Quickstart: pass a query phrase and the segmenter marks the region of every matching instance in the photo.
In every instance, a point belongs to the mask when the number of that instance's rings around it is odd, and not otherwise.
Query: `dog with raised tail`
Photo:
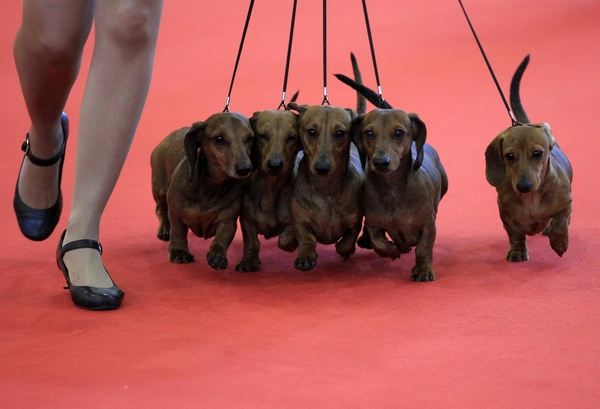
[[[530,258],[525,236],[532,236],[541,232],[548,237],[553,250],[561,257],[567,251],[569,243],[568,227],[571,219],[572,206],[571,187],[573,174],[571,165],[567,157],[559,147],[548,123],[531,124],[520,100],[520,81],[529,61],[528,55],[517,69],[511,82],[510,95],[511,107],[518,123],[503,131],[490,143],[485,152],[487,181],[496,188],[498,195],[497,201],[501,220],[508,235],[510,247],[505,259],[512,261],[524,261]]]

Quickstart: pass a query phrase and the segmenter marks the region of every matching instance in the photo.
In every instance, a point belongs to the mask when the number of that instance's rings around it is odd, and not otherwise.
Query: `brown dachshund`
[[[214,238],[207,255],[208,264],[215,269],[225,269],[228,264],[226,254],[237,230],[237,221],[241,205],[241,179],[248,177],[253,169],[250,157],[254,140],[254,133],[247,118],[241,114],[225,112],[212,115],[205,121],[175,131],[166,137],[153,151],[151,156],[152,174],[152,189],[159,221],[158,238],[164,240],[169,240],[168,252],[169,260],[175,263],[189,263],[195,259],[189,251],[187,238],[188,228],[198,237]]]
[[[434,148],[425,142],[427,134],[426,126],[416,114],[408,114],[398,109],[376,109],[358,117],[354,120],[355,138],[361,138],[368,165],[366,172],[365,187],[365,229],[374,250],[380,256],[395,259],[412,246],[416,246],[416,264],[412,270],[412,279],[416,281],[431,281],[435,279],[433,264],[433,248],[436,236],[436,218],[439,202],[448,189],[448,181],[446,173]],[[393,240],[388,241],[386,234]]]
[[[290,103],[289,108],[298,111],[300,115],[299,132],[303,147],[304,155],[300,162],[291,197],[291,209],[294,231],[298,244],[298,252],[294,267],[305,272],[315,267],[317,263],[316,243],[336,244],[336,252],[346,259],[355,252],[356,241],[362,225],[363,215],[363,186],[364,176],[356,154],[351,162],[351,147],[353,111],[328,105],[312,106]],[[279,247],[292,252],[296,247],[295,243],[280,241]]]
[[[551,247],[560,257],[564,254],[569,245],[568,226],[570,222],[572,207],[571,189],[572,177],[572,168],[567,157],[560,149],[547,123],[531,124],[521,104],[519,92],[520,80],[529,60],[528,55],[518,68],[513,77],[510,92],[511,106],[519,123],[503,131],[490,143],[485,152],[487,181],[497,189],[500,216],[509,238],[510,248],[506,257],[508,261],[523,261],[529,258],[526,235],[534,235],[541,232],[549,237]]]
[[[295,163],[301,144],[298,132],[298,115],[288,110],[268,110],[255,113],[250,121],[256,136],[255,149],[258,153],[259,163],[256,170],[243,184],[243,198],[240,219],[244,245],[244,252],[242,260],[236,266],[236,271],[249,272],[259,271],[261,263],[259,256],[260,248],[259,233],[267,239],[281,235],[281,240],[294,241],[294,237],[291,219],[290,200],[295,172]]]

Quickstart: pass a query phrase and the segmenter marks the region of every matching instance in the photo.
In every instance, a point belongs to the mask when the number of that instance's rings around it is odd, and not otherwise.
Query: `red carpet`
[[[450,178],[450,190],[440,204],[435,259],[437,281],[417,284],[409,280],[414,252],[392,263],[362,249],[343,264],[332,246],[320,246],[318,268],[303,274],[293,268],[294,255],[279,251],[274,240],[263,242],[261,273],[240,275],[232,267],[241,258],[242,244],[239,232],[229,252],[230,268],[224,271],[210,270],[204,258],[210,242],[193,237],[190,246],[198,261],[184,266],[168,263],[165,243],[154,238],[157,225],[150,187],[149,152],[168,132],[223,110],[248,2],[166,1],[151,90],[132,150],[102,222],[104,261],[113,278],[127,294],[121,310],[100,314],[74,308],[52,258],[66,215],[51,238],[43,243],[31,243],[19,234],[11,203],[21,156],[19,148],[29,124],[12,58],[12,43],[20,17],[20,4],[3,4],[3,28],[0,40],[1,133],[4,140],[0,224],[3,233],[0,248],[3,300],[0,306],[0,407],[7,408],[595,408],[600,407],[599,207],[597,120],[600,92],[600,3],[594,0],[464,2],[505,93],[515,68],[528,52],[532,59],[522,82],[522,100],[532,122],[548,121],[574,168],[573,205],[570,249],[559,259],[542,236],[529,239],[531,261],[515,264],[504,260],[508,242],[497,213],[495,192],[484,177],[484,147],[510,122],[457,2],[379,0],[368,4],[384,97],[393,105],[419,114],[429,129],[429,142],[437,148]],[[229,108],[250,115],[257,110],[276,108],[280,101],[292,2],[256,2]],[[375,86],[361,4],[331,0],[328,11],[328,85],[331,104],[355,107],[355,94],[333,77],[332,73],[351,73],[349,53],[356,52],[367,84]],[[318,104],[322,101],[321,1],[299,3],[288,91],[299,89],[302,103]],[[84,79],[82,74],[66,109],[76,130]],[[69,212],[74,155],[67,156],[63,188]],[[82,72],[89,61],[89,47]]]

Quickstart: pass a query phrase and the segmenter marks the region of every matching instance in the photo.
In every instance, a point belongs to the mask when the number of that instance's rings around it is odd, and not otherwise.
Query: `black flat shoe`
[[[91,310],[108,310],[118,308],[121,304],[125,294],[113,282],[113,286],[109,288],[102,288],[87,286],[75,286],[70,281],[68,270],[63,260],[64,254],[72,250],[84,248],[90,248],[98,250],[102,255],[102,248],[99,242],[92,240],[78,240],[62,245],[66,231],[66,229],[63,233],[59,242],[56,255],[58,267],[62,271],[68,286],[64,288],[69,290],[73,303],[78,307]]]
[[[29,134],[26,135],[26,139],[21,148],[25,152],[24,161],[26,156],[31,163],[37,166],[51,166],[56,164],[60,159],[58,183],[59,192],[56,203],[47,209],[34,209],[25,204],[20,197],[18,189],[20,174],[17,183],[13,204],[19,227],[24,236],[35,241],[43,241],[51,235],[59,221],[63,205],[61,187],[62,172],[69,129],[67,114],[62,113],[61,122],[63,134],[63,143],[58,153],[53,157],[49,159],[41,159],[34,156],[31,152]]]

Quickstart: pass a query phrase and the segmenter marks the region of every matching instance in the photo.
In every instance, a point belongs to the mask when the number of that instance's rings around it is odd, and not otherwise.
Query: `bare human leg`
[[[162,0],[101,0],[94,3],[95,25],[95,39],[94,50],[81,108],[78,134],[73,199],[64,244],[81,239],[98,240],[101,216],[117,181],[131,144],[144,106],[149,87],[162,7]],[[63,260],[68,269],[72,284],[106,288],[112,286],[112,281],[104,268],[98,251],[85,248],[66,253]]]
[[[82,51],[89,34],[93,19],[93,7],[83,1],[41,0],[24,0],[22,24],[17,33],[14,44],[14,57],[26,106],[31,120],[29,132],[31,154],[42,159],[49,159],[59,151],[63,140],[61,125],[61,116],[68,97],[79,71]],[[60,162],[52,166],[42,167],[34,165],[25,157],[20,174],[18,188],[20,196],[24,203],[34,209],[47,209],[56,202],[58,195],[58,170]]]

